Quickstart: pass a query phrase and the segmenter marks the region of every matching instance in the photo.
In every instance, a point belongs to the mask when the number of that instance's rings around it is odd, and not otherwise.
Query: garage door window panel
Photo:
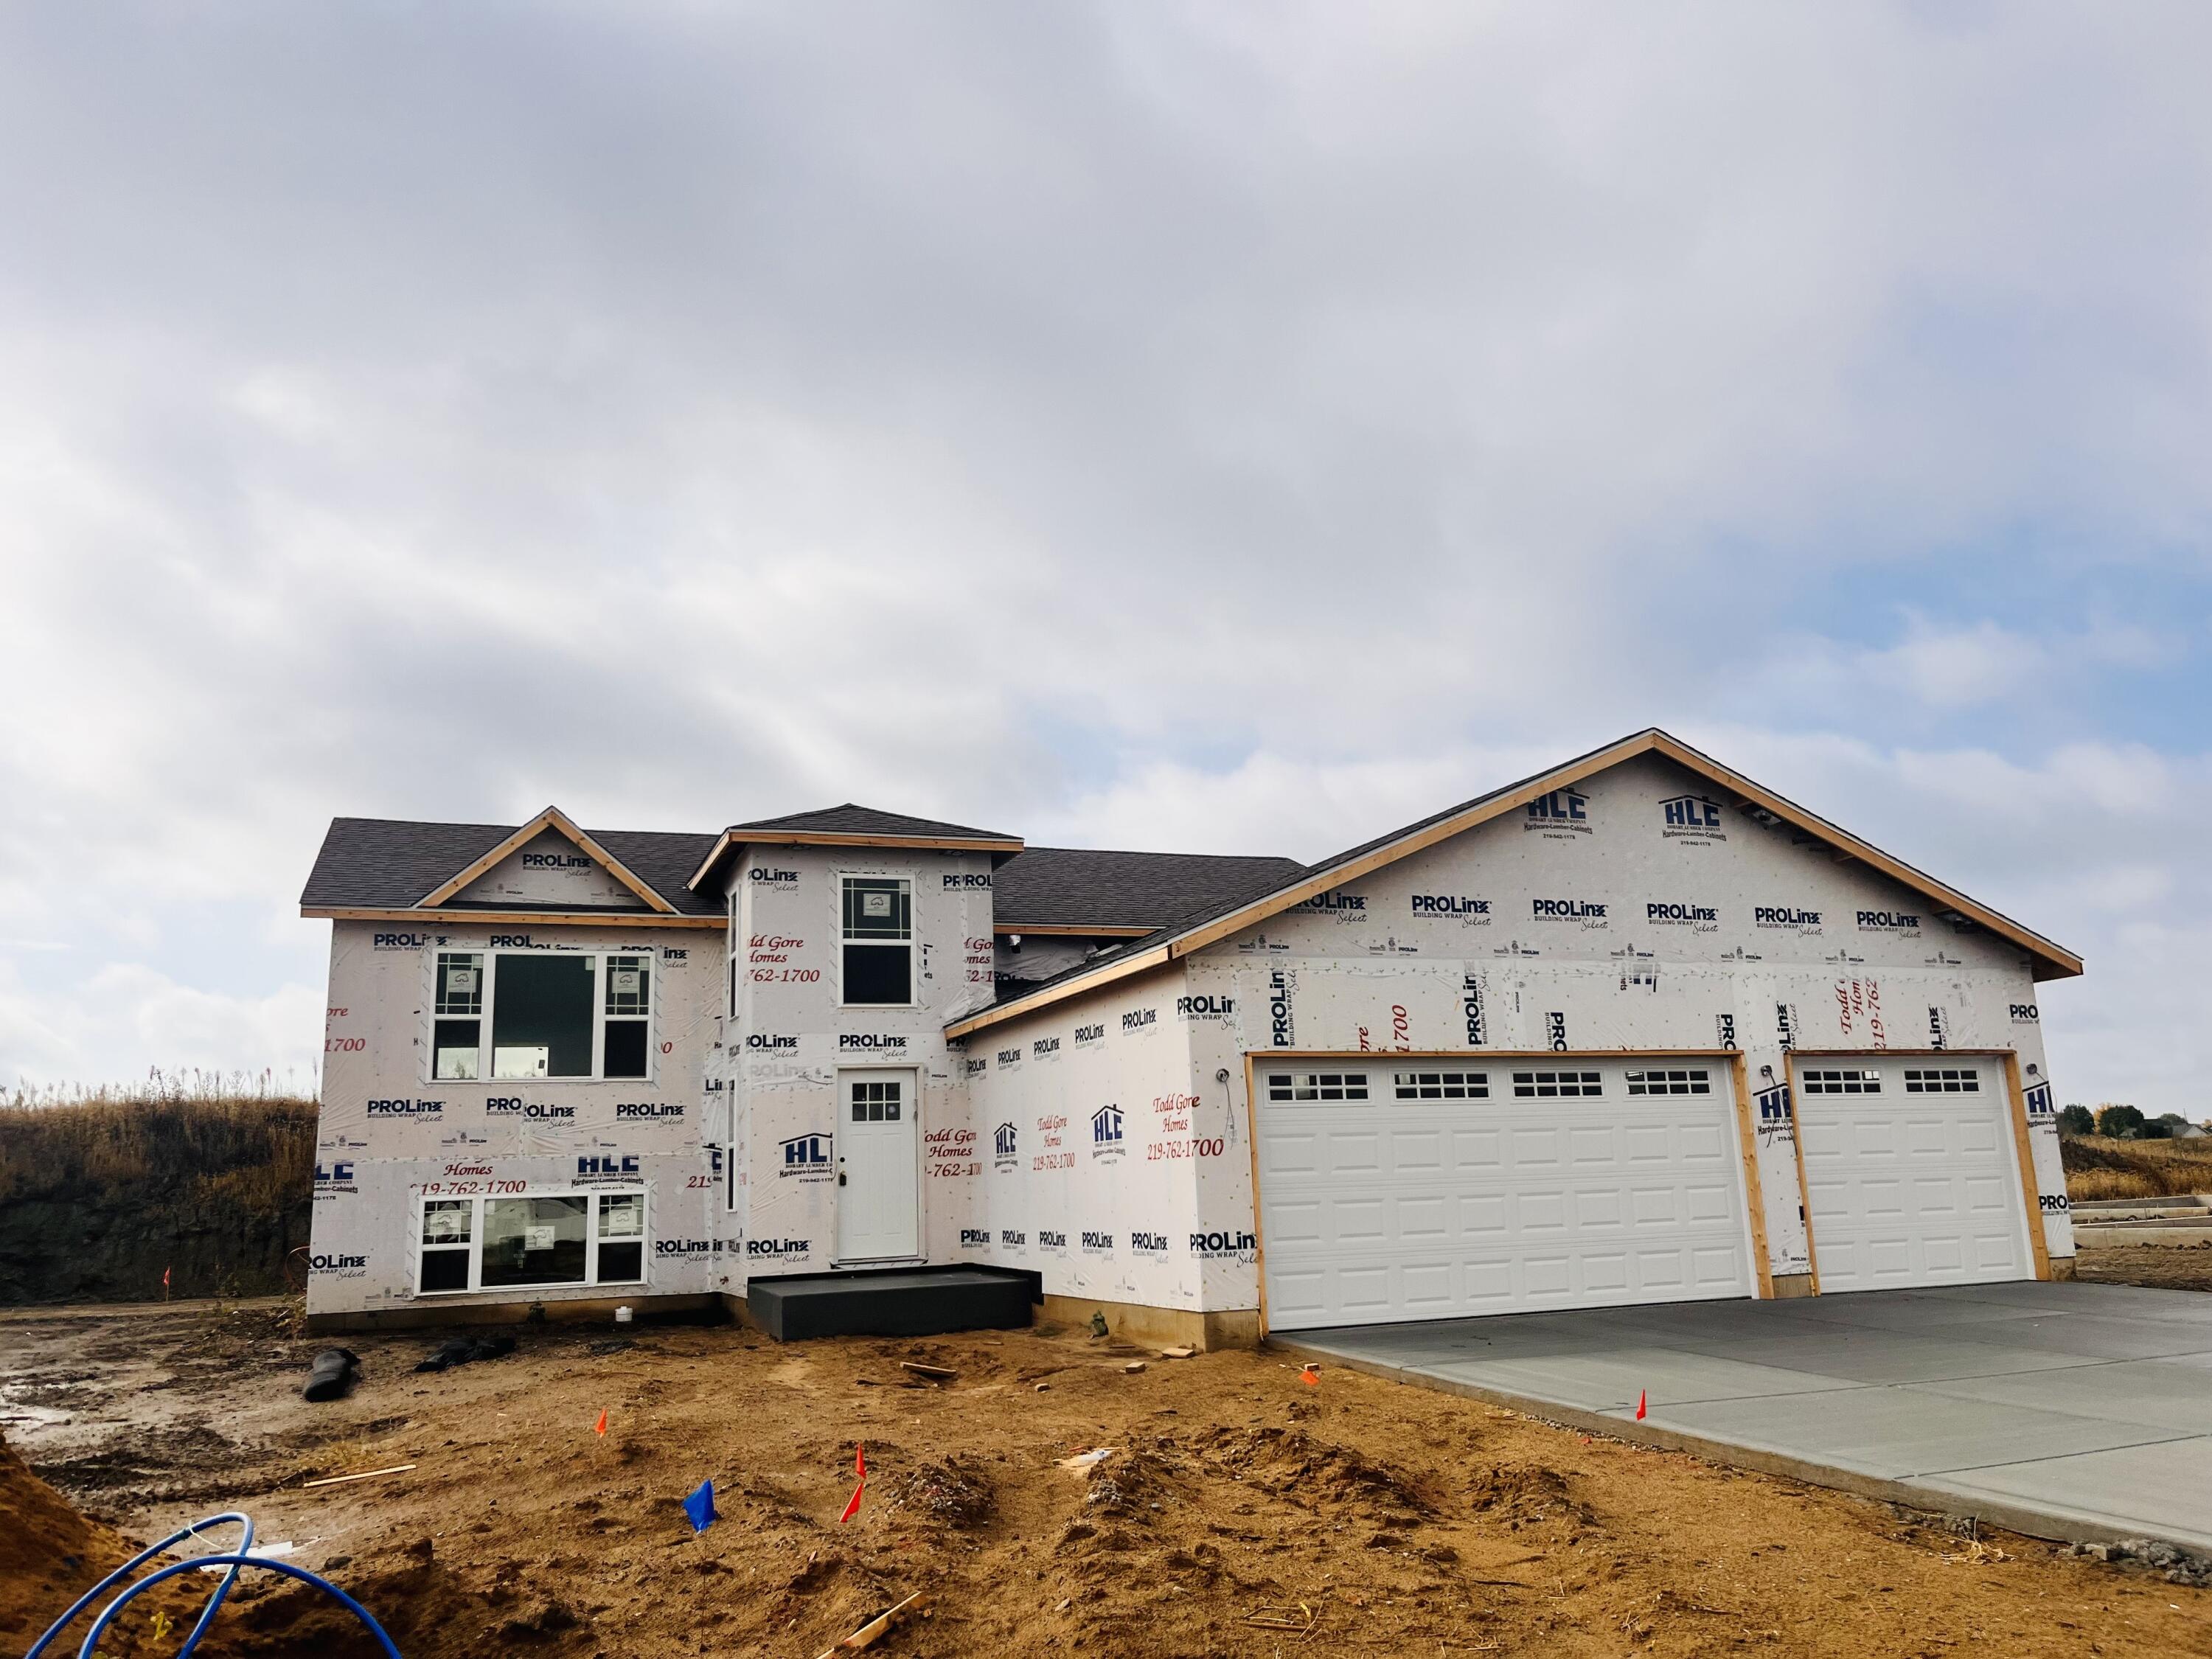
[[[1369,1076],[1364,1073],[1271,1073],[1267,1074],[1267,1097],[1270,1102],[1290,1103],[1364,1103],[1369,1100]]]
[[[1434,1072],[1402,1072],[1393,1074],[1394,1097],[1400,1101],[1485,1100],[1490,1096],[1487,1073],[1465,1071],[1437,1071]]]
[[[1875,1095],[1881,1093],[1881,1074],[1878,1070],[1859,1069],[1812,1068],[1802,1072],[1800,1079],[1803,1092],[1809,1095]]]
[[[1631,1097],[1711,1095],[1712,1089],[1711,1069],[1698,1066],[1661,1069],[1632,1069],[1626,1073],[1626,1093]]]
[[[1972,1068],[1906,1068],[1904,1073],[1904,1088],[1906,1094],[1954,1094],[1979,1092],[1978,1073]]]
[[[1513,1073],[1513,1095],[1518,1098],[1601,1097],[1603,1092],[1599,1073],[1595,1071],[1540,1070]]]

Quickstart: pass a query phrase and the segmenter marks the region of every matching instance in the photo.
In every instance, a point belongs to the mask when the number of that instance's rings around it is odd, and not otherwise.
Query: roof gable
[[[579,855],[593,860],[649,910],[662,914],[675,914],[675,907],[553,805],[545,809],[417,901],[419,908],[434,908],[447,904],[549,830],[579,848]]]
[[[400,913],[421,909],[429,895],[450,885],[457,873],[477,867],[480,878],[501,863],[501,848],[519,848],[531,839],[525,826],[342,817],[332,821],[300,898],[307,914]],[[684,881],[714,838],[708,835],[645,831],[577,831],[663,901],[658,908],[639,897],[623,915],[633,920],[670,912],[687,917],[720,918],[720,906],[687,890]],[[521,904],[506,908],[552,909],[559,907]]]
[[[1255,897],[1228,901],[1102,954],[1080,967],[951,1025],[947,1032],[956,1037],[1121,977],[1145,971],[1207,947],[1256,924],[1507,813],[1527,810],[1571,811],[1573,786],[1638,756],[1656,752],[1719,787],[1742,809],[1771,822],[1785,822],[1831,845],[1839,856],[1855,859],[2027,951],[2038,980],[2078,975],[2083,964],[2075,954],[1876,848],[1655,727],[1437,813],[1305,867],[1300,873]]]

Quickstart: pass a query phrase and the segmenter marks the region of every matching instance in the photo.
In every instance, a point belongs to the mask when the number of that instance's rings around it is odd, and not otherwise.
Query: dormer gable
[[[550,805],[420,899],[422,908],[631,911],[641,914],[672,914],[674,907],[557,808]]]

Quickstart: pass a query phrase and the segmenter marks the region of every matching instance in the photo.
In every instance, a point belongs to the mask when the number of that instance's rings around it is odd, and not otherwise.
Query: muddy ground
[[[781,1345],[734,1327],[526,1330],[516,1354],[435,1376],[412,1373],[430,1338],[354,1338],[368,1376],[349,1401],[308,1406],[296,1388],[316,1343],[292,1334],[290,1309],[265,1303],[242,1308],[0,1316],[0,1427],[37,1472],[94,1517],[143,1537],[218,1508],[244,1507],[303,1565],[332,1573],[387,1621],[409,1659],[466,1654],[811,1656],[910,1593],[927,1591],[933,1610],[875,1650],[891,1656],[1687,1655],[1739,1650],[1831,1655],[2203,1655],[2212,1651],[2212,1594],[2004,1534],[1968,1538],[1934,1518],[1555,1427],[1455,1398],[1328,1369],[1311,1387],[1277,1354],[1230,1352],[1171,1361],[1067,1331]],[[236,1601],[204,1654],[369,1652],[303,1591],[270,1583]],[[711,1475],[724,1519],[695,1538],[678,1500]],[[858,1440],[872,1470],[858,1517],[841,1526]],[[406,1463],[409,1473],[312,1491],[305,1479]],[[27,1599],[58,1602],[70,1572],[54,1567]],[[0,1534],[59,1523],[21,1510],[0,1516]],[[905,1360],[957,1371],[942,1387],[900,1369]],[[1059,1462],[1096,1446],[1112,1453],[1084,1473]],[[0,1651],[20,1651],[22,1629],[0,1632]]]

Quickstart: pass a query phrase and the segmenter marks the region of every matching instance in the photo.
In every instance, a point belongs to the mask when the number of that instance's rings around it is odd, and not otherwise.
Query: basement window
[[[438,953],[432,1037],[434,1080],[646,1079],[651,1075],[652,959],[649,952],[530,951]]]
[[[904,1006],[914,1002],[911,884],[902,878],[847,877],[841,878],[843,1006]]]
[[[1369,1099],[1369,1078],[1365,1073],[1270,1073],[1267,1079],[1269,1101],[1299,1102],[1364,1102]]]
[[[1803,1091],[1806,1094],[1852,1095],[1876,1095],[1881,1092],[1880,1071],[1869,1069],[1814,1068],[1800,1073]]]
[[[643,1279],[646,1239],[645,1194],[639,1191],[562,1192],[529,1195],[423,1200],[421,1209],[417,1290],[420,1295],[638,1283]]]
[[[1675,1095],[1708,1095],[1711,1093],[1709,1068],[1684,1068],[1630,1070],[1626,1073],[1626,1091],[1630,1097]]]
[[[422,1255],[417,1287],[425,1294],[469,1289],[472,1255],[474,1200],[428,1200],[424,1203],[420,1239]]]
[[[1905,1093],[1949,1093],[1979,1092],[1978,1073],[1972,1068],[1906,1068],[1904,1074]]]
[[[1486,1073],[1457,1071],[1396,1073],[1394,1077],[1395,1097],[1399,1100],[1487,1099],[1489,1093]]]
[[[1514,1096],[1520,1098],[1596,1097],[1603,1093],[1599,1073],[1594,1071],[1550,1071],[1515,1072],[1513,1075]]]

